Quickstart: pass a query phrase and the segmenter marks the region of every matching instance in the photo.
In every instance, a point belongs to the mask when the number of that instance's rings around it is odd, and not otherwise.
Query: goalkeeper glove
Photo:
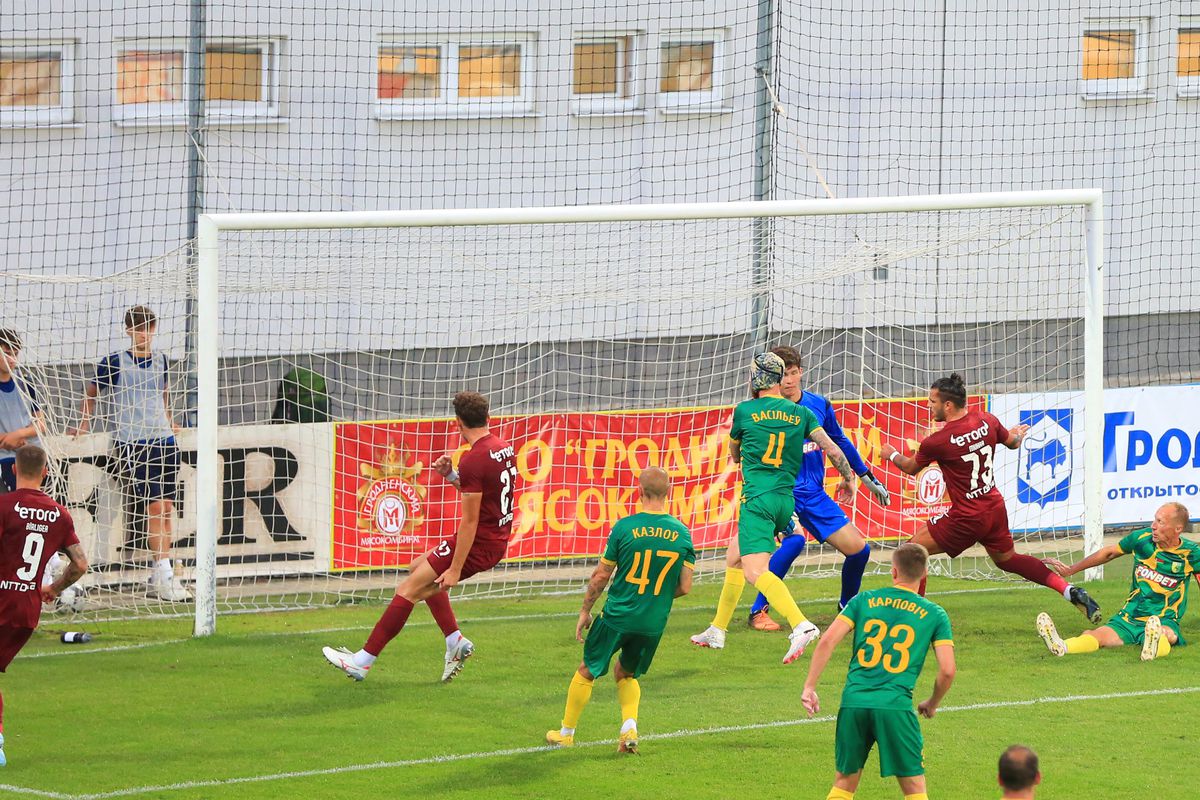
[[[888,507],[891,502],[890,494],[886,488],[874,475],[869,469],[859,477],[861,481],[871,493],[875,495],[881,506]]]
[[[778,531],[775,536],[777,544],[787,537],[797,534],[797,529],[799,526],[799,520],[797,515],[793,513],[786,527],[782,531]]]

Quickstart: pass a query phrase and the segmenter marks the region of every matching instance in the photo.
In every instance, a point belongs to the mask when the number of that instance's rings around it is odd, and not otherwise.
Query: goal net
[[[1064,485],[1081,489],[1088,475],[1083,418],[1061,411],[1063,393],[1084,393],[1087,336],[1099,336],[1098,313],[1087,322],[1089,277],[1089,192],[1005,195],[902,199],[442,212],[214,216],[212,245],[197,258],[187,249],[116,276],[82,279],[4,275],[9,325],[24,338],[17,374],[43,417],[56,472],[52,489],[69,504],[95,570],[85,579],[88,615],[193,613],[190,604],[165,600],[150,590],[152,517],[117,452],[118,398],[102,385],[89,430],[78,434],[83,399],[106,355],[130,348],[122,317],[133,304],[150,306],[159,319],[151,350],[163,358],[181,463],[171,522],[173,571],[188,591],[200,595],[202,614],[321,605],[389,597],[409,562],[458,528],[459,497],[430,467],[438,455],[462,453],[449,401],[457,390],[478,390],[490,398],[494,427],[517,448],[514,535],[505,562],[455,591],[478,596],[573,590],[587,577],[612,522],[635,509],[637,474],[648,465],[664,466],[672,478],[671,510],[692,528],[703,576],[720,569],[724,546],[736,528],[739,471],[727,458],[731,406],[747,396],[747,368],[754,353],[782,343],[798,348],[805,364],[801,387],[832,399],[848,439],[892,494],[886,509],[863,489],[846,512],[878,549],[886,551],[947,505],[937,468],[910,479],[880,459],[884,443],[908,450],[933,429],[924,398],[931,382],[954,371],[965,375],[972,405],[1033,429],[1019,452],[999,451],[993,477],[1007,499],[1018,546],[1044,557],[1082,551],[1086,524],[1077,507],[1051,501]],[[831,575],[841,555],[812,541],[792,574]],[[997,574],[983,553],[972,551],[936,570],[965,577]]]

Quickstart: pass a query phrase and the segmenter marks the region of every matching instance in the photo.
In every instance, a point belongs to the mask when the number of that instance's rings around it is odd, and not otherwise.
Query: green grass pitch
[[[63,645],[52,632],[65,624],[51,617],[1,679],[8,766],[0,770],[0,797],[266,798],[613,798],[825,797],[833,772],[833,723],[849,650],[844,641],[821,683],[822,713],[809,722],[799,700],[809,657],[783,667],[784,635],[749,632],[740,611],[724,651],[700,650],[686,640],[708,624],[719,586],[709,583],[678,602],[651,672],[642,679],[641,756],[615,754],[618,712],[611,675],[599,680],[571,751],[542,750],[544,731],[559,724],[567,685],[582,653],[572,634],[580,596],[468,601],[457,605],[462,628],[478,649],[456,681],[441,686],[443,642],[428,613],[419,608],[363,684],[353,683],[323,661],[322,644],[359,646],[381,610],[377,605],[222,618],[215,638],[190,640],[188,620],[103,623],[89,627],[98,634],[90,645]],[[1039,797],[1174,797],[1200,764],[1193,719],[1200,700],[1200,669],[1191,648],[1180,648],[1161,661],[1142,664],[1134,647],[1058,659],[1049,654],[1033,631],[1035,615],[1048,609],[1066,636],[1086,628],[1082,616],[1047,589],[1020,585],[932,579],[930,595],[948,610],[954,626],[960,672],[937,718],[922,722],[930,798],[999,798],[994,769],[1001,749],[1016,741],[1036,748],[1045,778]],[[788,583],[810,616],[824,628],[832,619],[836,580],[793,580]],[[880,780],[873,755],[857,796],[861,800],[899,797],[894,779]],[[1113,579],[1091,586],[1107,615],[1121,603],[1128,581]],[[929,692],[934,664],[930,657],[917,692],[920,700]],[[1193,618],[1184,622],[1185,637],[1200,638]],[[868,577],[867,588],[883,585],[882,577]]]

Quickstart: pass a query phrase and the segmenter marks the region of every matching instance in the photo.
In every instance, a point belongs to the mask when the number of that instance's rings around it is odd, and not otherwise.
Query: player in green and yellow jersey
[[[1093,652],[1102,647],[1113,647],[1142,644],[1141,659],[1146,661],[1167,655],[1173,645],[1184,643],[1180,633],[1180,622],[1186,610],[1188,589],[1193,575],[1200,573],[1200,545],[1182,537],[1189,524],[1189,510],[1179,502],[1169,502],[1157,510],[1151,527],[1133,531],[1116,544],[1102,549],[1069,567],[1056,560],[1047,560],[1047,565],[1065,577],[1128,554],[1135,555],[1130,591],[1126,604],[1103,626],[1062,641],[1049,614],[1041,613],[1037,619],[1037,631],[1055,656]]]
[[[737,404],[732,415],[730,452],[733,459],[741,462],[743,480],[737,534],[727,549],[725,578],[716,613],[710,627],[690,639],[695,645],[717,649],[724,648],[725,635],[747,581],[756,587],[772,608],[782,613],[792,628],[784,664],[794,662],[821,632],[803,615],[781,579],[769,571],[769,560],[776,547],[775,534],[788,528],[795,506],[793,491],[804,462],[806,439],[821,448],[843,477],[838,489],[838,501],[849,503],[855,492],[855,476],[844,454],[821,427],[811,410],[781,396],[781,385],[785,371],[784,360],[772,351],[755,356],[751,374],[751,387],[755,398]]]
[[[589,629],[584,648],[583,659],[571,681],[561,728],[546,733],[547,743],[563,746],[572,746],[578,720],[591,695],[594,680],[607,672],[614,655],[619,654],[614,673],[623,723],[620,731],[618,752],[637,753],[637,722],[640,688],[637,678],[649,669],[675,598],[687,594],[691,586],[695,555],[690,533],[684,524],[665,510],[670,481],[665,471],[657,467],[645,469],[640,476],[642,511],[618,521],[611,529],[604,554],[590,579],[577,623],[576,639],[583,642],[583,632]],[[602,614],[592,625],[591,608],[615,574]]]
[[[837,718],[835,738],[836,777],[826,800],[853,800],[866,759],[874,744],[879,745],[881,777],[895,776],[906,800],[927,800],[923,758],[923,739],[912,701],[913,690],[931,645],[939,667],[932,695],[916,707],[921,715],[932,718],[952,683],[956,669],[950,621],[943,608],[917,593],[926,572],[928,553],[921,544],[905,543],[894,551],[892,565],[893,587],[862,592],[854,597],[832,624],[814,652],[801,699],[810,716],[820,711],[816,685],[837,644],[848,634],[853,632],[853,652]]]

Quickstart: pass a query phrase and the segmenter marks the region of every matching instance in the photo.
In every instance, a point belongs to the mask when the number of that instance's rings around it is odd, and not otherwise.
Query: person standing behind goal
[[[170,602],[182,602],[191,598],[175,573],[170,555],[180,459],[169,401],[167,360],[165,355],[152,353],[152,343],[157,325],[156,315],[147,307],[138,304],[125,312],[124,325],[131,342],[130,348],[107,356],[98,363],[94,379],[86,384],[78,433],[88,432],[98,397],[103,393],[110,405],[114,463],[124,490],[136,507],[144,506],[147,539],[153,556],[153,563],[148,587],[150,596]]]
[[[40,445],[39,434],[42,430],[43,422],[32,387],[17,377],[15,373],[22,346],[22,340],[15,330],[0,328],[0,493],[14,491],[16,487],[15,470],[16,451],[25,444]]]

